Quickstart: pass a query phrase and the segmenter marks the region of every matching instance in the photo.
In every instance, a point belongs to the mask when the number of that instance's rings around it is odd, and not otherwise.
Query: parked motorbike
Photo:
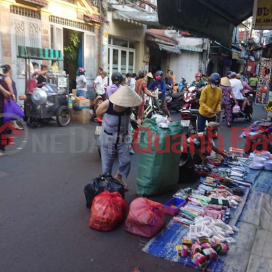
[[[183,92],[180,92],[174,93],[169,89],[170,85],[169,88],[167,85],[166,89],[167,91],[166,100],[167,106],[169,111],[174,110],[178,112],[182,109],[183,99]]]
[[[148,97],[147,99],[147,103],[145,105],[144,115],[144,119],[149,118],[151,118],[153,114],[157,114],[164,115],[160,108],[160,104],[161,102],[159,98],[159,89],[157,89],[153,92],[151,92],[157,96],[157,98],[152,97]]]
[[[198,89],[196,87],[192,86],[191,86],[184,92],[183,99],[183,109],[189,109],[193,108],[194,109],[198,109],[199,107],[199,100],[197,96],[197,93]]]
[[[178,85],[178,92],[182,92],[183,91],[186,86],[187,88],[187,85],[186,80],[183,76],[179,84]]]
[[[185,125],[184,119],[190,122],[187,122],[187,132],[186,134],[190,135],[197,134],[198,130],[197,127],[197,122],[199,113],[198,109],[182,109],[181,111],[182,123],[183,121]]]

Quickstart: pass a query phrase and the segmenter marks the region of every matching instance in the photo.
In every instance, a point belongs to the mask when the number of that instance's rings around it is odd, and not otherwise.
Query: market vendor
[[[130,164],[131,164],[129,147],[130,143],[127,138],[132,108],[138,106],[142,103],[142,98],[134,91],[127,86],[123,86],[117,91],[109,97],[109,100],[105,100],[96,110],[97,115],[103,119],[102,127],[100,136],[101,148],[102,174],[111,174],[115,155],[118,154],[119,162],[119,170],[115,176],[115,179],[124,184],[126,191],[129,188],[122,178],[127,178],[130,171]]]
[[[192,139],[194,142],[194,159],[195,163],[197,163],[201,160],[205,165],[207,162],[207,158],[211,155],[209,148],[209,144],[212,145],[212,151],[223,156],[224,157],[228,157],[227,153],[225,151],[221,153],[219,152],[218,148],[214,145],[212,136],[213,137],[217,133],[219,126],[219,124],[215,122],[209,122],[207,126],[205,131],[194,136],[188,139],[188,143],[190,144]],[[205,151],[204,148],[201,144],[203,141],[203,137],[205,141]]]
[[[39,67],[37,63],[35,62],[31,63],[30,61],[27,65],[27,71],[25,71],[25,70],[21,73],[27,77],[27,92],[28,92],[32,93],[34,88],[38,87],[37,86],[36,76],[39,75],[45,75],[48,71],[48,69],[42,70],[44,71],[39,71],[38,67]]]

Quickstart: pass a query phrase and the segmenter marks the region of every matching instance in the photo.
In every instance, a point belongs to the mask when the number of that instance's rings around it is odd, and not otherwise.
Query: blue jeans
[[[76,95],[77,97],[82,96],[86,98],[86,91],[84,90],[77,90]]]
[[[209,118],[204,116],[200,114],[199,113],[198,120],[198,132],[204,132],[206,124],[206,121],[211,122],[213,121],[214,123],[216,120],[216,116],[212,117]]]

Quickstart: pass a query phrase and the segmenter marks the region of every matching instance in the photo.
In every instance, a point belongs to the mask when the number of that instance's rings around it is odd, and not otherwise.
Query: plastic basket
[[[172,198],[172,199],[165,203],[164,206],[164,212],[168,214],[173,216],[177,214],[178,213],[180,208],[185,205],[186,201],[187,200],[176,198]],[[171,205],[174,206],[176,207],[171,207]]]

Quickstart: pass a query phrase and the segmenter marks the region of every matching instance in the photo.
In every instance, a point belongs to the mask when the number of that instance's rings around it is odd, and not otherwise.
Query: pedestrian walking
[[[137,123],[140,125],[142,122],[144,115],[145,96],[145,95],[156,98],[156,96],[151,93],[147,88],[147,71],[143,70],[140,70],[139,73],[139,78],[136,82],[135,90],[138,95],[142,98],[142,103],[138,106],[137,111]]]
[[[107,74],[106,72],[102,72],[102,74],[97,76],[94,81],[93,86],[97,95],[97,96],[101,96],[104,100],[106,99],[106,95],[107,79]]]
[[[129,86],[134,92],[135,90],[136,81],[134,77],[133,79],[133,75],[129,73],[127,73],[126,75],[127,83],[126,81],[127,86]]]
[[[141,97],[127,86],[123,86],[100,105],[97,110],[97,115],[103,118],[102,127],[100,136],[101,148],[102,174],[111,174],[115,156],[117,153],[119,160],[119,169],[114,178],[125,185],[125,190],[128,190],[128,186],[122,178],[127,178],[130,171],[131,161],[130,156],[129,145],[132,139],[128,140],[127,138],[128,130],[132,108],[137,106],[142,103]]]
[[[13,99],[16,103],[17,99],[17,90],[15,81],[12,80],[11,76],[12,72],[11,67],[10,65],[4,65],[1,67],[3,71],[2,77],[1,75],[0,79],[0,83],[4,89],[8,90],[11,94],[11,99]],[[19,126],[18,125],[15,119],[11,123],[13,126],[14,127],[19,130],[23,130],[23,128]]]
[[[107,96],[108,98],[119,89],[123,86],[121,84],[123,81],[123,77],[121,73],[120,72],[116,72],[114,73],[113,73],[111,77],[112,85],[108,86],[107,89]]]
[[[220,123],[221,117],[221,113],[224,109],[226,121],[229,128],[231,126],[232,118],[231,98],[231,96],[234,100],[236,104],[238,104],[232,91],[231,84],[228,78],[227,77],[223,77],[222,79],[221,77],[220,89],[222,90],[222,94],[221,111],[220,110],[217,114],[217,122]]]
[[[199,102],[200,106],[199,109],[198,128],[199,132],[203,132],[205,130],[206,122],[206,121],[211,122],[215,122],[216,118],[216,114],[221,111],[222,90],[219,87],[221,78],[219,74],[217,73],[213,73],[210,78],[210,84],[209,84],[202,90]]]
[[[86,71],[85,70],[83,67],[79,67],[76,73],[76,88],[77,90],[76,95],[77,97],[82,96],[86,98],[87,88],[87,80],[85,74]]]
[[[9,98],[13,95],[10,92],[1,85],[1,81],[0,83],[0,115],[4,113],[4,100],[5,98]],[[0,156],[6,155],[5,154],[5,145],[2,145],[2,141],[0,141]],[[0,128],[3,124],[4,126],[4,120],[3,116],[0,116]],[[0,139],[2,139],[1,135],[6,133],[7,132],[3,131],[1,132],[0,133]],[[1,70],[0,72],[0,76],[4,75],[3,74]],[[4,84],[5,87],[8,87],[6,86],[8,85]],[[3,85],[3,82],[2,83]]]

